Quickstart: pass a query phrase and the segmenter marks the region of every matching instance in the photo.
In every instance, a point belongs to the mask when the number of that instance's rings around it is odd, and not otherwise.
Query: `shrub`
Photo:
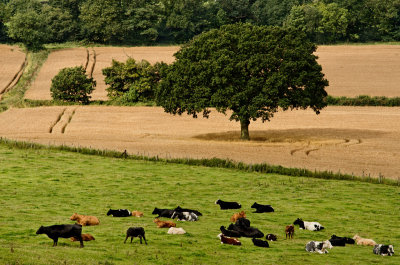
[[[58,100],[68,102],[78,102],[84,104],[88,104],[90,99],[89,93],[90,95],[97,83],[93,79],[86,76],[85,69],[81,66],[78,67],[65,68],[60,71],[52,80],[51,91],[51,95],[54,100]]]

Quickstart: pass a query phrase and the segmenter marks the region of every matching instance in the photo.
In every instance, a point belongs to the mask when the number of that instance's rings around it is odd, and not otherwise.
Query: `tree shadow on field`
[[[362,143],[363,139],[380,137],[382,135],[386,133],[382,131],[370,130],[344,129],[325,128],[311,128],[307,129],[297,129],[275,130],[267,130],[259,131],[261,130],[250,131],[250,142],[282,143],[308,142],[338,140],[348,142],[351,140],[356,140],[360,143]],[[240,141],[240,131],[227,131],[227,132],[203,134],[194,136],[195,139],[211,141]]]

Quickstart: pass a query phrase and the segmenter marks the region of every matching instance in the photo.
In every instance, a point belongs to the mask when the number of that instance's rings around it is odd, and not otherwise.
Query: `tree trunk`
[[[250,140],[249,133],[249,129],[248,129],[250,122],[250,120],[240,120],[241,130],[241,140],[248,140],[246,141]]]

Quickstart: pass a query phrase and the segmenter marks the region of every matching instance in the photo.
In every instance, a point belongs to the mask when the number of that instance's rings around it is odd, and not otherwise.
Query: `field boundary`
[[[393,186],[400,186],[400,177],[396,180],[388,179],[381,175],[377,178],[374,178],[369,175],[365,176],[358,176],[332,172],[334,171],[321,171],[298,168],[290,168],[277,165],[270,165],[265,163],[259,164],[248,164],[227,159],[214,158],[208,159],[178,158],[161,158],[157,156],[153,157],[142,155],[134,155],[128,154],[126,150],[122,152],[104,149],[105,150],[82,147],[77,147],[62,145],[45,145],[36,143],[12,140],[6,138],[0,137],[0,145],[6,146],[10,148],[27,149],[37,149],[73,152],[82,154],[122,159],[127,159],[145,161],[198,166],[232,169],[248,172],[255,172],[265,174],[277,174],[295,177],[304,177],[321,179],[340,180],[364,182],[375,184],[381,184]]]

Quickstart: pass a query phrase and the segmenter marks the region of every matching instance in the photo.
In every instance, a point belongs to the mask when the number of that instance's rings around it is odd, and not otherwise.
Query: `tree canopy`
[[[283,110],[300,108],[305,109],[309,107],[318,114],[321,109],[326,106],[325,98],[327,94],[324,88],[329,84],[325,78],[321,67],[317,62],[314,53],[316,46],[308,40],[302,32],[278,27],[256,26],[249,24],[238,23],[221,27],[199,35],[185,45],[175,54],[176,60],[167,70],[161,81],[157,95],[157,103],[163,107],[166,112],[173,114],[179,114],[186,113],[195,117],[202,112],[203,117],[208,117],[212,106],[219,112],[226,113],[229,109],[230,120],[240,121],[241,127],[241,139],[249,139],[248,127],[251,120],[269,121],[280,108]]]

